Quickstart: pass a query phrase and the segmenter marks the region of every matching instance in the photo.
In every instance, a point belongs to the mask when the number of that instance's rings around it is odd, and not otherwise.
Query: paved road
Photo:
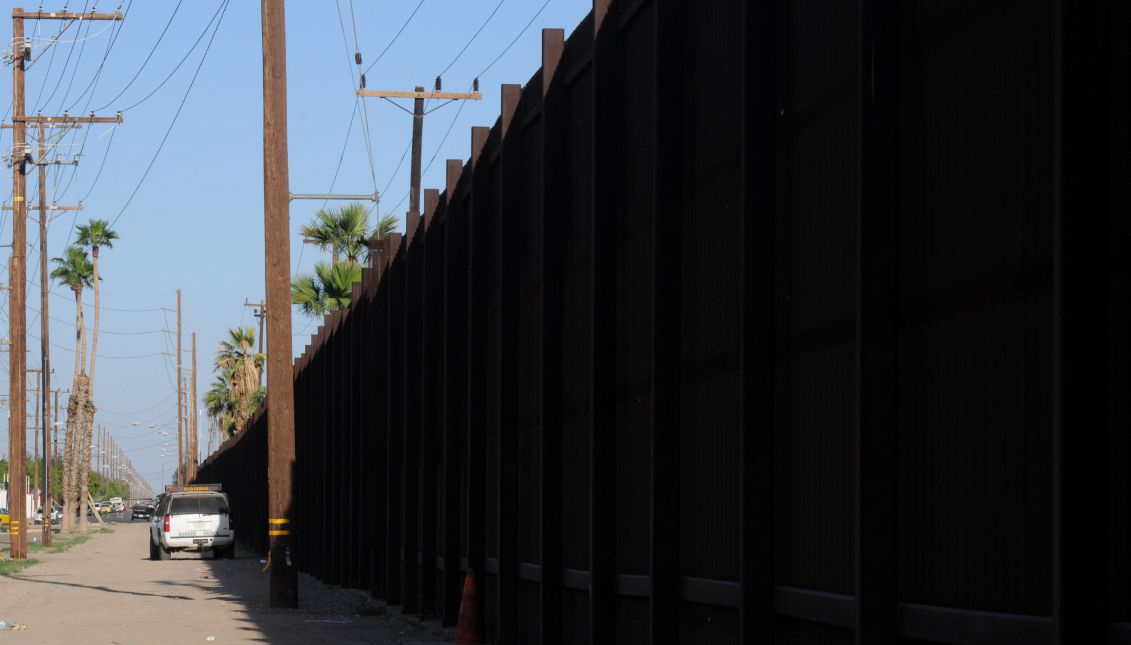
[[[255,642],[282,643],[376,643],[403,645],[437,642],[434,635],[370,605],[357,592],[326,587],[308,577],[300,577],[300,609],[289,611],[267,609],[267,577],[257,556],[240,550],[236,560],[213,561],[209,555],[175,553],[171,561],[149,561],[147,524],[126,521],[113,525],[113,533],[93,535],[91,540],[62,553],[35,554],[42,562],[12,577],[0,577],[0,619],[29,626],[27,631],[0,632],[0,641],[32,643],[80,642],[89,643],[232,643]]]

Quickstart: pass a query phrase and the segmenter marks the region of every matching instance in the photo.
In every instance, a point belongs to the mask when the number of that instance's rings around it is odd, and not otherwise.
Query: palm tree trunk
[[[84,354],[84,331],[82,307],[82,292],[81,287],[74,289],[76,304],[76,360],[72,388],[68,403],[68,416],[65,431],[65,441],[63,465],[63,504],[64,508],[63,529],[69,531],[74,529],[75,510],[78,499],[78,490],[76,437],[81,427],[81,412],[84,396],[80,379],[82,358]]]
[[[93,406],[89,404],[90,400],[89,391],[89,380],[82,376],[85,383],[85,405],[82,405],[79,414],[80,424],[78,428],[79,432],[79,448],[76,452],[78,471],[78,507],[79,511],[78,528],[80,532],[85,532],[87,528],[87,515],[90,467],[91,459],[93,415]]]
[[[92,246],[93,270],[93,281],[95,305],[94,318],[94,325],[91,340],[90,368],[88,373],[90,381],[89,392],[90,399],[93,399],[95,368],[99,336],[100,318],[100,291],[99,268],[99,246]]]
[[[80,345],[78,358],[79,368],[79,373],[86,374],[86,351],[87,345],[85,323],[85,319],[81,309],[81,292],[78,292],[76,299],[77,305],[79,308],[79,312],[77,324],[77,332],[79,337]]]
[[[76,437],[75,424],[79,411],[78,396],[75,390],[76,379],[73,383],[68,402],[68,418],[65,431],[65,443],[63,459],[63,474],[62,478],[63,490],[63,509],[62,527],[65,532],[74,530],[75,508],[75,503],[77,499],[75,484],[77,480],[74,473],[75,435]]]

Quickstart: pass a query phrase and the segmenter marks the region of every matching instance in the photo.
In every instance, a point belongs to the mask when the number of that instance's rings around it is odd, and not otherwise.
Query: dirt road
[[[32,554],[42,562],[10,577],[0,576],[0,620],[26,625],[27,631],[0,631],[0,645],[11,643],[231,643],[375,643],[395,645],[420,645],[439,642],[437,636],[373,606],[358,592],[327,587],[304,575],[300,579],[300,609],[274,610],[267,608],[267,577],[257,556],[240,549],[236,560],[212,560],[210,555],[174,554],[172,561],[149,561],[146,524],[115,524],[112,533],[94,535],[91,540],[62,553]]]

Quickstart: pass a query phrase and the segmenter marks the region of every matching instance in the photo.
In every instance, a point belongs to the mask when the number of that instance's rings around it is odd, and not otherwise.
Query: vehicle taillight
[[[170,524],[171,516],[167,513],[164,517],[164,532],[170,532]]]

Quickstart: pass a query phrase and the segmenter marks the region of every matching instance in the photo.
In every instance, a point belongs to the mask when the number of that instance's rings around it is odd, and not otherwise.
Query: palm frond
[[[51,278],[66,286],[76,289],[92,286],[93,274],[93,265],[85,250],[77,246],[71,246],[66,249],[64,256],[50,259],[55,267],[49,274]]]

